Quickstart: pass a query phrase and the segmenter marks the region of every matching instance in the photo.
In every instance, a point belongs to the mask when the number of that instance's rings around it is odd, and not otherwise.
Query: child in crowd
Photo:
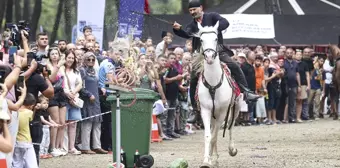
[[[179,103],[179,109],[180,114],[178,119],[176,119],[176,126],[177,130],[175,130],[175,133],[182,135],[186,135],[189,133],[185,130],[187,122],[189,110],[188,103],[188,93],[190,82],[190,75],[189,75],[191,70],[189,65],[186,65],[183,69],[184,74],[188,74],[182,79],[181,84],[179,86],[180,92],[178,97]]]
[[[33,94],[29,93],[26,96],[23,104],[18,111],[19,117],[18,116],[19,121],[19,125],[13,157],[13,162],[12,167],[15,168],[24,168],[22,167],[38,168],[36,157],[33,146],[30,131],[30,124],[29,124],[33,119],[34,114],[33,110],[36,103],[36,100]]]
[[[30,129],[33,145],[34,143],[34,148],[37,161],[37,162],[39,166],[40,150],[40,145],[41,145],[44,134],[43,131],[43,124],[50,125],[48,126],[53,126],[57,127],[58,125],[53,122],[53,123],[46,121],[44,117],[46,117],[47,114],[47,121],[48,119],[48,112],[45,110],[48,108],[48,104],[49,102],[47,98],[42,95],[41,94],[38,98],[38,103],[35,105],[34,110],[34,116],[32,121],[30,124]],[[47,155],[42,158],[52,157],[50,156],[52,155]]]
[[[39,153],[41,159],[51,158],[53,157],[52,155],[48,153],[48,150],[50,142],[50,131],[49,127],[58,127],[59,125],[52,120],[47,110],[49,102],[48,98],[42,95],[40,95],[38,99],[39,99],[39,104],[38,102],[35,108],[36,110],[34,120],[41,121],[42,125],[42,130],[43,134],[41,140]],[[36,153],[37,155],[37,150]]]
[[[153,105],[153,115],[156,115],[157,123],[158,130],[159,134],[163,140],[171,140],[173,139],[168,137],[164,134],[162,125],[161,120],[161,115],[164,115],[164,112],[167,110],[162,101],[163,100],[160,100],[156,101]],[[154,129],[154,124],[152,128]]]

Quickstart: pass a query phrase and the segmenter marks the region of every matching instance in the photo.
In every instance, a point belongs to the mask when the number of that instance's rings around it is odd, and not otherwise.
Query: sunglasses
[[[95,62],[95,59],[87,59],[88,62]]]

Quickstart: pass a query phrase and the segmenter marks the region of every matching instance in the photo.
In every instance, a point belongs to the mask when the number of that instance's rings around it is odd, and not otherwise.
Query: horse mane
[[[330,53],[331,53],[333,57],[336,57],[334,58],[340,57],[340,50],[338,46],[336,45],[329,45]]]

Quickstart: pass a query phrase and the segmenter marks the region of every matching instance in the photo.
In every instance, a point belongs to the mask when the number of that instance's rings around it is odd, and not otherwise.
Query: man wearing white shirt
[[[321,108],[319,109],[324,109],[325,99],[329,96],[331,104],[331,115],[333,115],[335,121],[336,119],[337,121],[338,116],[336,112],[337,111],[335,108],[335,98],[336,94],[334,87],[332,83],[333,76],[332,74],[334,67],[334,65],[332,65],[328,57],[323,64],[324,76],[324,81],[322,98],[321,103]]]
[[[163,41],[161,41],[161,42],[157,44],[156,51],[155,50],[156,57],[157,57],[162,54],[167,55],[168,51],[168,46],[171,44],[173,36],[171,33],[163,31],[161,36],[162,36]]]

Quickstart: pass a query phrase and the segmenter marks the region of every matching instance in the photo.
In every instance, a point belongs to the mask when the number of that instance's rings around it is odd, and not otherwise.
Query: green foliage
[[[181,5],[181,0],[149,0],[149,4],[152,12],[154,14],[179,14],[181,12],[182,4]]]
[[[52,33],[56,15],[57,15],[57,8],[60,0],[42,0],[42,10],[39,22],[38,27],[37,33],[40,32],[40,25],[50,34]],[[180,14],[182,11],[182,0],[149,0],[150,7],[153,14]],[[105,32],[105,35],[110,36],[114,36],[114,32],[117,26],[118,15],[118,11],[116,2],[120,0],[106,0],[105,15],[105,19],[104,24],[109,28],[109,32]],[[65,34],[65,23],[64,16],[65,12],[64,10],[62,16],[59,27],[57,35],[57,39],[70,39],[70,35]],[[72,28],[76,24],[77,18],[76,7],[77,9],[77,3],[76,5],[77,0],[69,0],[71,4],[70,10],[71,14],[71,22]],[[30,8],[30,15],[32,15],[34,8],[35,0],[30,0],[30,6],[24,6],[24,0],[20,0],[20,3],[22,10],[21,14],[23,14],[24,8]],[[208,0],[212,2],[210,3],[217,4],[224,0]],[[15,8],[13,6],[13,18],[15,18],[15,11],[14,13]],[[4,17],[3,24],[6,22]],[[94,10],[89,12],[95,12]],[[31,18],[31,16],[28,17]],[[114,27],[114,29],[111,28]]]
[[[40,25],[43,26],[44,30],[51,34],[53,27],[55,19],[55,17],[57,13],[57,7],[59,2],[56,0],[43,0],[42,3],[42,12],[39,21],[38,28],[38,32],[40,32]],[[33,6],[31,9],[33,10]],[[32,4],[32,1],[31,2]]]
[[[40,27],[41,25],[44,29],[46,31],[50,34],[51,34],[53,29],[54,23],[56,18],[55,17],[57,13],[57,7],[59,3],[59,1],[57,0],[43,0],[42,3],[42,11],[39,22],[38,27],[38,32],[40,32]],[[57,35],[57,39],[63,39],[70,38],[71,35],[66,35],[64,30],[65,24],[64,16],[64,12],[63,12],[58,31]],[[76,10],[77,6],[75,6],[74,1],[71,1],[71,16],[72,16],[71,20],[72,26],[76,24],[77,18]],[[35,8],[33,7],[33,5],[31,9]]]

